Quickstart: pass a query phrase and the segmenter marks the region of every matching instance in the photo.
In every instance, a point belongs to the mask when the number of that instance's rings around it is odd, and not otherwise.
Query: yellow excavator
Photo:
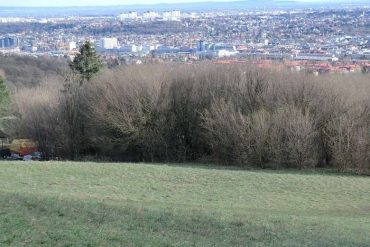
[[[37,159],[37,160],[41,158],[41,154],[39,153],[38,144],[34,141],[30,139],[15,139],[10,142],[9,136],[7,134],[0,130],[0,159],[12,158],[15,159],[25,159],[23,158],[30,155],[30,159]]]
[[[11,153],[11,154],[15,154],[20,156],[21,157],[34,154],[36,152],[38,152],[38,146],[36,142],[32,140],[28,139],[14,139],[11,143],[9,148]]]

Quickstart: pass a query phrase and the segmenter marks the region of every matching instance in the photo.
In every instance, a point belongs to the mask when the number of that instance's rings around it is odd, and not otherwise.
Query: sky
[[[168,3],[172,3],[195,2],[199,2],[203,0],[10,0],[12,1],[6,0],[0,0],[0,6],[46,6],[50,7],[53,6],[98,6],[102,5],[106,6],[111,5],[122,5],[143,4],[147,4]],[[224,2],[232,0],[215,0],[218,1]]]
[[[10,0],[12,1],[6,0],[0,0],[0,6],[15,7],[39,7],[74,6],[97,6],[120,5],[143,4],[170,3],[177,3],[196,2],[219,1],[219,2],[236,1],[234,0],[147,0],[143,1],[137,0]],[[299,0],[297,1],[313,2],[318,0]],[[320,2],[330,2],[336,0],[323,0]],[[257,0],[249,0],[252,1],[259,1]]]
[[[45,7],[78,6],[97,6],[120,5],[145,4],[170,3],[176,3],[195,2],[218,1],[223,2],[232,1],[236,0],[0,0],[0,6],[17,7],[38,7],[40,6]],[[337,2],[341,0],[323,0],[320,2]],[[303,2],[313,2],[319,0],[296,0]],[[249,0],[252,1],[259,1],[257,0]]]

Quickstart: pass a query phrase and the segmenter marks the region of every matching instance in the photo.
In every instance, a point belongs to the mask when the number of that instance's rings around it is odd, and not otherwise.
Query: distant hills
[[[197,12],[216,10],[270,10],[275,9],[277,10],[303,8],[339,8],[347,6],[353,6],[370,5],[369,0],[336,0],[324,2],[316,1],[305,1],[283,0],[250,0],[248,1],[220,2],[211,2],[183,3],[173,4],[133,5],[112,6],[80,7],[0,7],[0,17],[56,17],[76,15],[81,16],[107,16],[116,15],[122,12],[129,11],[134,11],[143,12],[148,10],[159,11],[164,11],[177,9],[186,12],[192,11]]]

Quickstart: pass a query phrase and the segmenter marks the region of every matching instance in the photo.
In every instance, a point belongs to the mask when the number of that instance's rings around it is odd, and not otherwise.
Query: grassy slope
[[[47,246],[370,246],[370,177],[348,176],[302,172],[273,172],[229,170],[189,167],[163,166],[136,164],[40,163],[17,163],[1,162],[0,167],[0,246],[39,246],[43,244]]]

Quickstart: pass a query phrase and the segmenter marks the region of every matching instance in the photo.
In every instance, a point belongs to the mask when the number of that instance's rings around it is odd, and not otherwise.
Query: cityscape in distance
[[[72,60],[78,51],[78,47],[86,40],[91,41],[108,65],[177,62],[195,63],[204,60],[211,60],[217,63],[241,63],[252,60],[260,66],[284,66],[296,70],[306,70],[315,74],[337,72],[341,73],[367,71],[370,66],[370,4],[366,1],[301,2],[295,1],[265,1],[209,2],[170,4],[136,5],[93,7],[0,7],[0,53],[5,55],[42,56],[57,57],[61,59]]]

